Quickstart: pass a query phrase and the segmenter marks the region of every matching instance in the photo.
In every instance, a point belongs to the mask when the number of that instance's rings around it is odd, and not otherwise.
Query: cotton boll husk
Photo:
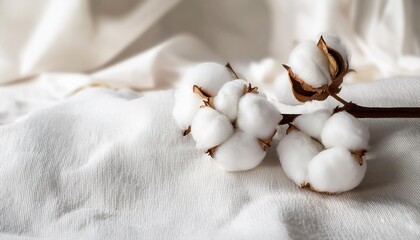
[[[271,137],[277,127],[278,122],[283,118],[280,113],[273,104],[263,97],[253,93],[247,93],[241,98],[239,102],[237,122],[236,122],[238,128],[256,138],[263,139],[267,139]]]
[[[200,149],[209,149],[219,145],[229,138],[233,133],[233,127],[227,117],[221,114],[215,110],[209,107],[205,107],[199,109],[192,122],[191,127],[191,132],[192,136],[196,143],[196,147]]]
[[[219,91],[217,95],[214,99],[213,103],[216,109],[217,110],[229,118],[230,121],[234,121],[237,117],[238,106],[240,98],[246,93],[244,91],[247,84],[244,80],[238,79],[226,83]]]
[[[179,127],[184,130],[190,126],[193,119],[203,102],[200,96],[192,92],[192,86],[189,88],[188,86],[184,86],[179,89],[175,91],[174,97],[174,101],[173,116]]]
[[[321,135],[321,139],[323,144],[326,148],[335,147],[342,147],[350,150],[351,151],[358,151],[363,150],[368,148],[368,143],[370,135],[368,127],[362,122],[350,114],[344,111],[336,113],[332,116],[326,121],[323,129]]]
[[[315,43],[308,42],[299,44],[291,53],[289,59],[289,64],[293,72],[301,78],[306,83],[315,88],[330,84],[331,83],[331,79],[329,71],[329,65],[328,60],[324,53],[317,47]]]
[[[202,63],[195,66],[188,70],[184,75],[181,82],[181,85],[191,86],[196,85],[202,88],[206,92],[212,96],[216,95],[221,87],[227,82],[235,78],[232,73],[228,69],[228,68],[223,65],[217,63],[211,62],[205,62],[207,63]]]
[[[310,136],[315,138],[320,139],[322,130],[326,121],[331,117],[332,113],[332,111],[327,109],[321,109],[323,110],[318,110],[312,113],[303,114],[299,116],[293,121],[293,125],[302,131]]]
[[[262,161],[266,153],[262,148],[258,140],[250,135],[240,130],[236,130],[232,136],[217,148],[214,155],[214,159],[216,164],[227,171],[243,171],[248,170],[254,168],[259,165]]]
[[[295,106],[296,105],[301,105],[302,103],[297,100],[293,94],[292,86],[289,80],[289,76],[286,70],[283,73],[277,76],[274,82],[274,88],[276,99],[280,102],[284,104]]]
[[[321,152],[312,159],[308,166],[308,176],[311,187],[317,191],[333,193],[348,191],[359,185],[365,174],[367,165],[365,160],[361,167],[358,162],[348,150],[340,147],[334,147]]]
[[[340,53],[344,60],[349,62],[349,52],[348,52],[346,47],[343,43],[340,38],[339,39],[336,35],[328,33],[329,34],[323,34],[322,36],[328,47],[333,49]]]
[[[308,182],[307,172],[307,168],[309,163],[315,155],[316,156],[323,148],[321,144],[320,144],[304,133],[299,131],[292,131],[281,140],[277,148],[277,151],[282,168],[286,175],[298,185]]]

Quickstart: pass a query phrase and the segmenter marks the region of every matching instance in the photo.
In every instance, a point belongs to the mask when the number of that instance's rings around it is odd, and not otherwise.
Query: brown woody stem
[[[343,104],[345,106],[347,106],[352,105],[350,104],[352,103],[348,102],[340,97],[335,93],[328,91],[327,91],[329,95],[335,99],[339,102]]]
[[[331,95],[333,97],[343,104],[343,107],[338,107],[334,109],[334,113],[342,111],[346,111],[351,114],[355,117],[360,118],[420,118],[420,107],[370,107],[360,106],[354,103],[346,101],[336,95],[335,96]],[[278,123],[281,125],[287,124],[292,122],[296,117],[301,114],[283,114],[283,119]]]
[[[335,109],[335,112],[341,111],[345,110],[354,116],[358,118],[420,118],[420,107],[388,107],[390,108],[384,107],[367,107],[361,106],[351,103],[349,106]]]

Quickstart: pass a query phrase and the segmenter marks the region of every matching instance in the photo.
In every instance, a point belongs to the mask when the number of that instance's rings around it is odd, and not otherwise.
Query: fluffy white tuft
[[[259,165],[262,161],[266,153],[261,147],[259,141],[255,138],[239,130],[237,130],[232,136],[221,145],[217,148],[214,156],[214,160],[218,166],[228,171],[243,171],[248,170],[254,168]]]
[[[232,135],[234,130],[232,125],[226,116],[223,115],[213,109],[208,107],[204,107],[199,109],[192,122],[191,127],[191,132],[192,136],[196,143],[196,147],[200,149],[209,149],[219,145],[222,143]]]
[[[184,75],[181,82],[181,85],[185,85],[190,86],[196,85],[200,87],[212,96],[216,95],[221,87],[227,82],[235,78],[232,73],[228,69],[228,68],[223,65],[217,63],[211,62],[205,62],[207,63],[202,63],[195,66],[188,70]]]
[[[313,157],[317,155],[323,148],[320,144],[312,139],[304,133],[299,131],[293,131],[290,133],[281,140],[277,148],[277,151],[282,168],[286,175],[298,185],[303,183],[308,182],[307,172],[307,168],[309,163]]]
[[[226,83],[219,91],[213,102],[216,109],[217,110],[222,113],[229,118],[229,120],[233,122],[237,118],[238,106],[240,98],[245,94],[245,89],[247,84],[244,80],[238,79]]]
[[[351,151],[357,151],[369,148],[368,147],[368,143],[370,135],[369,130],[365,124],[350,114],[344,111],[336,113],[326,121],[323,129],[321,135],[322,143],[326,148],[335,147],[342,147],[347,149]]]
[[[308,84],[315,88],[330,84],[331,80],[329,69],[329,64],[327,58],[321,50],[317,47],[315,43],[311,42],[306,42],[298,45],[291,53],[289,59],[289,64],[293,71],[297,75]]]
[[[180,128],[185,130],[190,126],[193,119],[199,109],[200,106],[203,105],[202,99],[196,94],[192,92],[192,87],[184,86],[175,91],[174,100],[173,116],[175,120]]]
[[[293,125],[297,127],[297,128],[310,136],[315,138],[320,139],[322,130],[326,121],[331,117],[332,113],[332,111],[327,109],[321,109],[323,110],[318,110],[312,113],[304,114],[303,114],[299,116],[293,121]]]
[[[286,70],[284,72],[276,77],[274,84],[274,90],[276,97],[278,101],[284,104],[295,106],[296,105],[301,105],[302,103],[297,100],[293,94],[292,86],[289,80],[289,76]]]
[[[366,160],[361,167],[359,164],[350,152],[346,149],[337,147],[324,150],[312,159],[308,166],[308,175],[311,186],[314,189],[321,192],[325,192],[334,193],[348,191],[359,185],[365,175],[366,169]]]
[[[213,96],[215,96],[223,85],[234,78],[233,74],[224,66],[220,64],[212,62],[207,62],[196,65],[185,72],[182,78],[180,87],[175,92],[173,114],[175,120],[180,128],[187,129],[191,124],[192,120],[200,107],[203,103],[201,98],[192,91],[194,85],[201,87],[204,91]]]
[[[258,62],[254,62],[250,64],[249,69],[249,74],[251,82],[265,83],[269,83],[272,82],[283,68],[279,62],[272,58],[266,58]]]
[[[238,128],[254,137],[261,139],[266,139],[272,136],[277,127],[278,122],[280,121],[282,117],[280,113],[273,104],[269,102],[266,98],[253,93],[246,93],[240,100],[238,109],[237,126]]]

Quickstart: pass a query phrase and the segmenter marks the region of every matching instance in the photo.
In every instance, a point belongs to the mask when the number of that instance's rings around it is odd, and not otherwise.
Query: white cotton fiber
[[[215,110],[209,107],[204,107],[199,110],[195,116],[192,122],[191,127],[191,132],[192,136],[196,143],[196,147],[200,149],[209,149],[219,145],[227,139],[233,134],[233,127],[227,117],[221,114]]]
[[[216,110],[217,110],[229,118],[230,122],[236,120],[238,108],[239,101],[241,97],[245,94],[245,89],[247,84],[244,80],[238,79],[226,83],[219,91],[216,97],[214,98],[213,103]]]
[[[317,47],[315,43],[311,42],[306,42],[298,45],[291,53],[289,59],[289,65],[294,73],[300,77],[304,81],[311,86],[317,88],[322,86],[327,85],[331,82],[331,79],[329,71],[329,64],[327,58],[323,52]]]
[[[299,131],[292,131],[281,140],[277,148],[277,151],[282,168],[286,175],[298,185],[308,182],[307,172],[307,168],[309,163],[313,157],[317,155],[323,148],[320,144],[312,139],[304,133]]]
[[[354,151],[364,150],[368,148],[368,143],[370,135],[367,126],[362,122],[350,114],[344,111],[336,113],[330,118],[326,122],[321,134],[322,143],[326,148],[335,147],[341,147]]]
[[[203,103],[202,99],[196,94],[192,92],[192,87],[183,86],[179,89],[175,91],[174,100],[173,116],[179,127],[184,130],[190,126],[193,119],[200,107]]]
[[[288,73],[289,72],[285,71],[284,72],[277,76],[277,77],[274,81],[274,90],[277,100],[281,103],[294,106],[297,105],[301,105],[302,103],[297,100],[293,94],[292,86],[290,82]]]
[[[195,66],[188,70],[184,75],[182,79],[181,85],[185,85],[190,86],[196,85],[202,88],[206,92],[212,96],[216,95],[221,87],[227,82],[235,78],[232,73],[228,69],[228,68],[223,65],[217,63],[211,62],[205,62],[207,63],[202,63]]]
[[[249,76],[250,77],[249,81],[250,79],[252,82],[261,83],[269,83],[273,81],[279,73],[280,71],[284,69],[280,63],[281,62],[279,62],[273,58],[266,58],[258,62],[252,62],[249,67],[248,77]]]
[[[318,110],[312,113],[303,114],[299,116],[293,121],[293,125],[302,131],[310,136],[315,138],[320,139],[322,130],[326,121],[331,117],[332,113],[332,111],[327,109],[321,109],[323,110]]]
[[[195,66],[188,70],[183,76],[180,87],[175,91],[174,102],[173,115],[179,127],[185,130],[191,125],[192,120],[197,112],[199,107],[203,104],[201,97],[197,94],[193,92],[193,86],[196,85],[212,96],[215,96],[221,87],[227,82],[234,78],[231,72],[224,66],[220,64],[211,62],[202,63]]]
[[[313,159],[308,166],[308,175],[311,186],[315,191],[334,193],[348,191],[359,185],[365,175],[366,169],[366,160],[361,167],[358,162],[347,149],[335,147],[323,151],[313,158]]]
[[[221,145],[217,148],[214,156],[214,160],[218,166],[228,171],[243,171],[248,170],[254,168],[259,165],[262,161],[266,153],[262,148],[258,140],[255,138],[237,129],[234,134],[227,140]]]
[[[328,47],[333,49],[340,53],[340,54],[343,58],[345,61],[349,61],[349,54],[346,47],[342,42],[341,39],[336,36],[336,35],[328,33],[329,34],[323,34],[322,36]]]
[[[277,127],[278,123],[282,117],[280,113],[275,106],[271,103],[265,98],[257,94],[251,93],[246,93],[241,99],[239,103],[238,112],[238,116],[236,124],[238,128],[256,138],[262,139],[266,139],[271,137]]]

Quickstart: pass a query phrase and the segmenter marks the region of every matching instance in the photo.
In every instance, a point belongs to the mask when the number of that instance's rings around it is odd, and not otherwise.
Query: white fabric
[[[179,33],[189,33],[201,39],[216,52],[231,61],[246,62],[269,56],[274,57],[282,63],[286,63],[292,47],[300,41],[313,40],[323,32],[332,32],[338,34],[350,48],[354,67],[359,72],[352,76],[353,80],[366,80],[399,75],[420,75],[420,17],[417,13],[420,9],[420,3],[415,0],[370,1],[332,0],[311,1],[303,0],[290,1],[284,0],[267,0],[263,1],[245,0],[215,1],[193,0],[153,0],[144,1],[122,0],[57,0],[14,1],[2,0],[0,5],[0,82],[11,82],[48,71],[91,71],[127,58]]]
[[[173,90],[137,93],[127,88],[143,91],[165,89],[175,86],[180,75],[192,64],[206,60],[229,61],[250,80],[264,89],[270,90],[272,81],[282,70],[280,63],[287,62],[289,52],[299,40],[312,40],[321,32],[336,32],[351,48],[352,66],[358,73],[349,75],[346,81],[365,81],[400,75],[420,76],[419,2],[398,0],[388,1],[303,1],[252,0],[210,1],[185,0],[161,1],[112,1],[54,0],[14,1],[0,0],[0,82],[4,84],[0,88],[0,239],[276,239],[363,238],[418,239],[420,235],[420,207],[419,120],[365,120],[370,125],[372,138],[366,177],[358,188],[351,192],[336,196],[321,195],[299,189],[281,172],[274,146],[269,152],[262,165],[251,171],[240,173],[225,173],[195,149],[191,138],[182,138],[171,116]],[[419,77],[394,79],[344,86],[342,96],[359,103],[372,106],[403,105],[420,106]],[[307,111],[336,103],[329,101],[295,108],[278,104],[282,111]],[[100,83],[119,90],[85,90],[73,96],[75,92],[89,85]],[[273,57],[260,63],[251,63],[264,57]]]
[[[45,239],[61,239],[65,238],[96,239],[280,239],[286,236],[296,239],[305,238],[338,238],[369,239],[382,236],[392,239],[415,239],[420,236],[419,187],[420,181],[418,155],[420,144],[419,120],[367,120],[372,132],[371,149],[367,155],[368,169],[362,184],[353,191],[338,196],[328,196],[300,189],[282,173],[274,148],[270,150],[262,165],[253,170],[240,173],[228,173],[221,170],[207,157],[194,147],[192,137],[182,137],[182,130],[178,129],[171,115],[173,103],[173,91],[153,92],[142,95],[128,92],[124,93],[107,90],[92,89],[84,91],[64,102],[53,107],[32,113],[24,119],[0,128],[0,213],[2,236],[22,234],[29,237]],[[420,104],[420,99],[402,98],[393,97],[383,98],[383,92],[391,91],[397,96],[420,91],[417,79],[394,79],[386,84],[379,82],[346,87],[344,96],[369,105],[389,105]],[[363,93],[369,90],[372,94],[356,96],[349,93]]]

